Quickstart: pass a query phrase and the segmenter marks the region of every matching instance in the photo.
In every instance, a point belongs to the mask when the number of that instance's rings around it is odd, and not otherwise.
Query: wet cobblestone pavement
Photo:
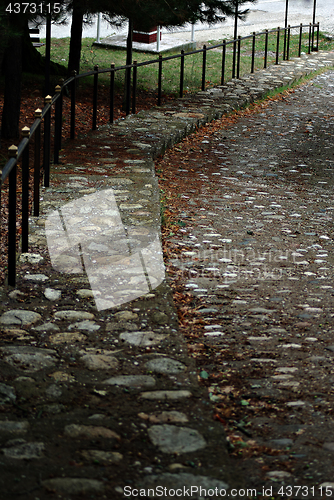
[[[203,380],[216,407],[216,418],[223,423],[232,446],[231,453],[233,465],[245,476],[248,487],[256,489],[260,498],[263,486],[273,493],[271,498],[323,498],[334,494],[332,475],[334,455],[333,386],[333,309],[334,293],[333,270],[333,221],[334,115],[332,103],[334,91],[334,72],[327,72],[279,99],[270,101],[252,111],[239,113],[232,122],[225,120],[201,129],[168,153],[158,166],[161,177],[161,187],[167,195],[173,193],[167,206],[182,228],[173,236],[166,236],[169,269],[177,292],[187,293],[189,302],[198,311],[196,335],[190,324],[183,327]],[[174,202],[175,192],[180,197]]]
[[[260,499],[263,486],[330,484],[333,464],[332,391],[332,205],[331,185],[332,147],[331,76],[318,76],[312,87],[302,87],[271,109],[272,103],[259,114],[246,116],[222,133],[202,134],[200,155],[189,169],[181,164],[186,161],[185,150],[172,171],[180,186],[185,180],[181,231],[172,243],[181,250],[171,264],[179,270],[185,287],[200,304],[200,313],[204,319],[202,339],[193,339],[193,358],[188,355],[186,343],[180,332],[168,279],[150,268],[151,261],[160,262],[161,254],[155,238],[160,232],[159,190],[153,164],[155,157],[202,125],[248,103],[283,83],[290,84],[301,76],[333,64],[333,54],[319,53],[280,65],[219,88],[178,100],[161,108],[133,115],[72,144],[78,151],[76,164],[65,163],[53,169],[51,188],[42,192],[42,215],[31,219],[30,254],[20,256],[16,288],[1,287],[0,323],[1,327],[0,436],[1,461],[0,498],[11,500],[123,498],[134,490],[161,487],[167,488],[164,498],[173,498],[177,487],[187,499],[187,488],[194,487],[192,498],[202,498],[199,487],[232,495],[232,489],[255,486]],[[116,290],[99,289],[96,278],[107,277],[112,262],[123,272]],[[107,224],[123,228],[111,245],[105,234]],[[241,449],[249,449],[251,454],[240,461],[227,455],[228,441],[238,456]],[[56,244],[50,260],[46,245],[49,236]],[[201,355],[203,348],[214,353],[216,363]],[[191,180],[201,187],[192,193]],[[213,419],[213,404],[219,419]],[[230,409],[233,426],[228,426]],[[287,100],[299,97],[291,106]],[[151,254],[144,251],[152,243]],[[243,429],[240,436],[235,425]]]

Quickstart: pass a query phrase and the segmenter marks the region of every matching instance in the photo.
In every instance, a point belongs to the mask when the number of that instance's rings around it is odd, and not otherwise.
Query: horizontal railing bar
[[[43,120],[41,118],[37,118],[33,123],[30,129],[30,136],[23,138],[20,142],[18,146],[17,152],[17,156],[8,160],[2,172],[1,178],[2,182],[4,182],[20,158],[26,146],[30,142],[33,137],[34,133]],[[42,117],[46,113],[50,106],[50,104],[45,106],[42,112]]]
[[[107,68],[98,70],[99,74],[105,73],[109,73],[112,71],[116,72],[117,71],[129,69],[134,67],[134,63],[129,65],[125,65],[114,67],[113,69]],[[208,46],[205,50],[210,50],[222,47],[231,44],[235,43],[235,40],[230,40],[223,43],[212,46]],[[146,66],[154,64],[159,63],[160,59],[158,58],[149,61],[139,62],[136,64],[137,68],[141,66]],[[170,56],[162,57],[162,62],[174,59],[178,59],[182,57],[181,54],[175,54]],[[75,79],[93,75],[97,72],[91,71],[89,72],[83,73],[76,75]],[[197,50],[184,53],[184,56],[192,55],[204,52],[204,49],[197,49]],[[300,29],[300,25],[299,25],[284,28],[280,28],[281,33],[290,29]],[[239,38],[242,40],[250,39],[254,36],[252,34]],[[273,33],[277,33],[278,29],[274,28],[268,31],[268,34]],[[261,32],[257,32],[255,36],[266,35],[266,30]],[[62,85],[64,86],[68,84],[70,80],[68,80]],[[304,25],[302,26],[309,29],[309,25]],[[311,26],[317,26],[317,22],[315,24]]]
[[[66,80],[64,81],[62,85],[63,87],[68,85],[69,84],[74,80],[77,78],[73,76],[70,77]]]
[[[17,153],[16,157],[9,160],[7,162],[2,172],[2,182],[4,182],[13,169],[20,158],[30,139],[30,137],[24,137],[20,142],[18,146]]]
[[[49,110],[51,106],[58,96],[58,94],[55,94],[54,99],[54,101],[50,103],[48,103],[44,106],[43,111],[42,109],[41,119],[43,119],[45,115],[46,115]]]
[[[296,28],[300,29],[300,25],[295,25],[297,26],[290,26],[285,28],[285,27],[280,28],[280,32],[287,31],[288,31],[289,27],[291,29],[296,29]],[[279,28],[274,28],[270,30],[268,30],[268,34],[273,33],[277,33],[278,29]],[[255,36],[265,35],[267,32],[265,31],[261,31],[263,32],[256,32]],[[239,38],[242,40],[253,37],[253,34],[249,35],[247,35],[243,37]],[[309,28],[309,25],[303,25],[303,27],[308,28]],[[208,47],[208,51],[209,49],[214,47]],[[228,43],[232,43],[235,41],[232,41]]]
[[[2,171],[1,179],[2,183],[5,181],[9,174],[15,166],[17,162],[17,159],[15,158],[10,158],[7,162]]]
[[[94,76],[92,75],[96,74],[96,71],[92,70],[84,73],[77,74],[75,77],[75,79],[77,79],[89,76]]]
[[[41,118],[37,118],[33,123],[30,128],[30,137],[31,139],[34,134],[36,130],[40,124],[42,120]]]
[[[99,74],[105,73],[109,73],[112,71],[117,71],[129,69],[134,67],[134,64],[131,64],[114,67],[113,69],[107,68],[98,70]],[[90,71],[88,72],[79,74],[64,82],[63,86],[65,86],[73,80],[74,78],[77,79],[93,75],[97,72],[93,71]],[[142,66],[146,66],[154,64],[159,63],[160,59],[158,58],[148,61],[138,62],[136,66],[138,67]],[[212,46],[208,46],[205,50],[211,50],[217,48],[223,47],[225,45],[233,44],[235,40],[230,40],[223,43]],[[182,57],[181,54],[175,54],[170,56],[162,57],[162,62],[174,59],[178,59]],[[204,49],[199,49],[184,53],[185,58],[186,56],[205,52]],[[253,37],[253,34],[242,37],[241,36],[241,40],[249,39]],[[267,31],[256,33],[256,36],[265,35]],[[277,28],[268,31],[268,33],[277,33]],[[300,28],[300,24],[296,26],[290,26],[290,29]],[[281,32],[289,28],[280,28]],[[303,25],[308,28],[309,28],[309,25]]]
[[[23,137],[23,138],[20,142],[18,146],[16,160],[18,161],[20,158],[25,148],[29,142],[30,141],[30,137]]]

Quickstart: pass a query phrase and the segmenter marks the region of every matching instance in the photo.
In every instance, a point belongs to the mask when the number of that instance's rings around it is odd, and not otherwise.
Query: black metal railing
[[[116,67],[112,63],[110,69],[100,69],[95,65],[94,70],[77,75],[73,72],[71,77],[56,87],[54,97],[46,96],[43,110],[39,109],[35,110],[35,120],[30,128],[26,127],[22,129],[22,139],[18,146],[11,146],[8,151],[9,159],[1,172],[0,185],[0,208],[2,188],[8,184],[8,262],[7,277],[9,286],[14,286],[16,281],[16,267],[17,235],[21,234],[21,252],[28,252],[28,246],[30,175],[30,145],[34,138],[33,193],[33,216],[39,216],[41,157],[41,147],[43,151],[44,186],[48,188],[50,181],[50,161],[53,147],[53,163],[58,165],[62,139],[62,128],[63,94],[67,88],[71,96],[70,115],[70,139],[75,139],[76,111],[76,84],[78,79],[93,75],[92,124],[92,130],[96,130],[97,126],[98,92],[98,79],[100,74],[110,73],[110,107],[109,120],[112,124],[114,120],[115,88],[115,77],[117,72],[126,71],[126,96],[125,109],[127,115],[136,112],[137,76],[139,67],[158,64],[158,81],[157,104],[161,106],[162,96],[162,85],[163,63],[175,59],[180,59],[180,72],[179,95],[182,99],[184,92],[185,66],[185,58],[190,55],[202,53],[202,67],[201,90],[205,90],[206,85],[207,51],[220,48],[222,52],[221,74],[220,81],[222,86],[226,80],[226,54],[228,45],[232,45],[234,55],[231,73],[232,78],[240,78],[241,41],[252,40],[252,47],[250,72],[255,73],[255,53],[257,37],[264,35],[265,39],[264,62],[262,67],[267,68],[268,44],[268,37],[270,33],[276,33],[276,43],[275,64],[279,63],[281,37],[283,32],[284,39],[283,60],[290,60],[290,38],[292,29],[299,29],[298,57],[301,57],[302,37],[304,28],[308,30],[308,53],[319,48],[319,23],[307,25],[289,26],[285,28],[279,28],[249,35],[208,47],[204,45],[201,49],[163,57],[159,55],[158,59]],[[19,160],[21,164],[22,185],[21,204],[21,228],[17,229],[17,167]],[[51,110],[54,105],[54,132],[52,138],[51,129]],[[316,36],[316,46],[313,45]]]

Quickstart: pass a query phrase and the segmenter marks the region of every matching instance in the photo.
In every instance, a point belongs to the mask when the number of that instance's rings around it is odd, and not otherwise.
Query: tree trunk
[[[44,74],[45,62],[42,56],[33,45],[30,37],[29,32],[28,21],[26,21],[23,32],[22,39],[22,68],[23,72],[38,74]]]
[[[22,71],[25,73],[40,74],[44,75],[46,62],[45,57],[43,57],[33,45],[30,37],[29,32],[28,22],[26,22],[23,30],[22,53]],[[50,71],[51,75],[60,75],[65,76],[67,71],[65,66],[61,65],[61,64],[50,61]]]
[[[8,40],[9,35],[7,25],[6,27],[5,23],[0,23],[0,38],[1,42],[0,47],[0,68],[2,68],[5,52],[7,46]]]
[[[1,136],[6,139],[19,137],[19,121],[20,113],[21,91],[22,65],[22,35],[16,33],[23,32],[23,25],[21,30],[19,30],[20,19],[10,15],[9,20],[10,32],[15,33],[10,36],[4,55],[3,66],[5,77],[5,81],[4,102],[2,115]]]
[[[79,73],[80,69],[81,46],[82,42],[82,32],[83,18],[84,14],[82,9],[80,0],[74,0],[73,5],[71,32],[70,47],[68,67],[68,75],[70,76],[72,71]]]

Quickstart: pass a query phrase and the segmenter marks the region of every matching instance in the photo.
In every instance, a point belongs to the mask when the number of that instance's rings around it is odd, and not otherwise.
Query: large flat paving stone
[[[45,446],[43,442],[22,442],[22,443],[1,449],[5,457],[19,460],[23,460],[38,459],[43,458]]]
[[[207,443],[201,434],[197,430],[185,427],[181,427],[165,424],[161,425],[154,425],[148,429],[148,433],[151,440],[163,453],[182,453],[193,452],[206,447]]]
[[[69,310],[62,310],[64,311],[59,311],[54,314],[55,319],[61,320],[76,321],[86,320],[90,320],[94,319],[94,314],[83,311]]]
[[[163,358],[158,358],[150,361],[145,364],[147,369],[158,373],[167,374],[177,374],[186,370],[186,365],[176,360],[170,358],[162,357]]]
[[[121,376],[112,377],[104,381],[103,383],[108,385],[119,386],[139,388],[142,387],[150,387],[154,386],[156,382],[153,376],[145,375],[119,375]]]
[[[96,439],[100,438],[109,439],[115,439],[120,440],[120,436],[112,430],[108,428],[100,426],[91,426],[75,424],[70,424],[65,426],[64,433],[67,437],[76,438]]]
[[[55,350],[37,348],[26,346],[9,346],[0,349],[6,353],[4,359],[5,361],[16,368],[22,369],[27,372],[33,372],[52,367],[57,362],[57,358],[53,355],[57,354]]]
[[[191,392],[187,390],[160,390],[156,391],[147,391],[140,394],[140,397],[145,399],[154,400],[177,400],[185,398],[188,398],[192,396]]]
[[[20,309],[16,309],[5,312],[0,318],[0,324],[8,326],[11,325],[29,326],[38,322],[42,318],[41,315],[33,311],[24,310]]]
[[[77,495],[82,494],[88,494],[101,493],[104,491],[105,487],[104,483],[101,481],[93,479],[79,478],[65,477],[60,478],[55,478],[46,480],[41,483],[47,491],[54,492],[54,491],[68,495],[69,494],[73,494]]]
[[[132,345],[143,347],[147,347],[159,344],[166,336],[162,334],[157,334],[153,332],[147,331],[149,332],[125,332],[120,335],[120,339]]]

